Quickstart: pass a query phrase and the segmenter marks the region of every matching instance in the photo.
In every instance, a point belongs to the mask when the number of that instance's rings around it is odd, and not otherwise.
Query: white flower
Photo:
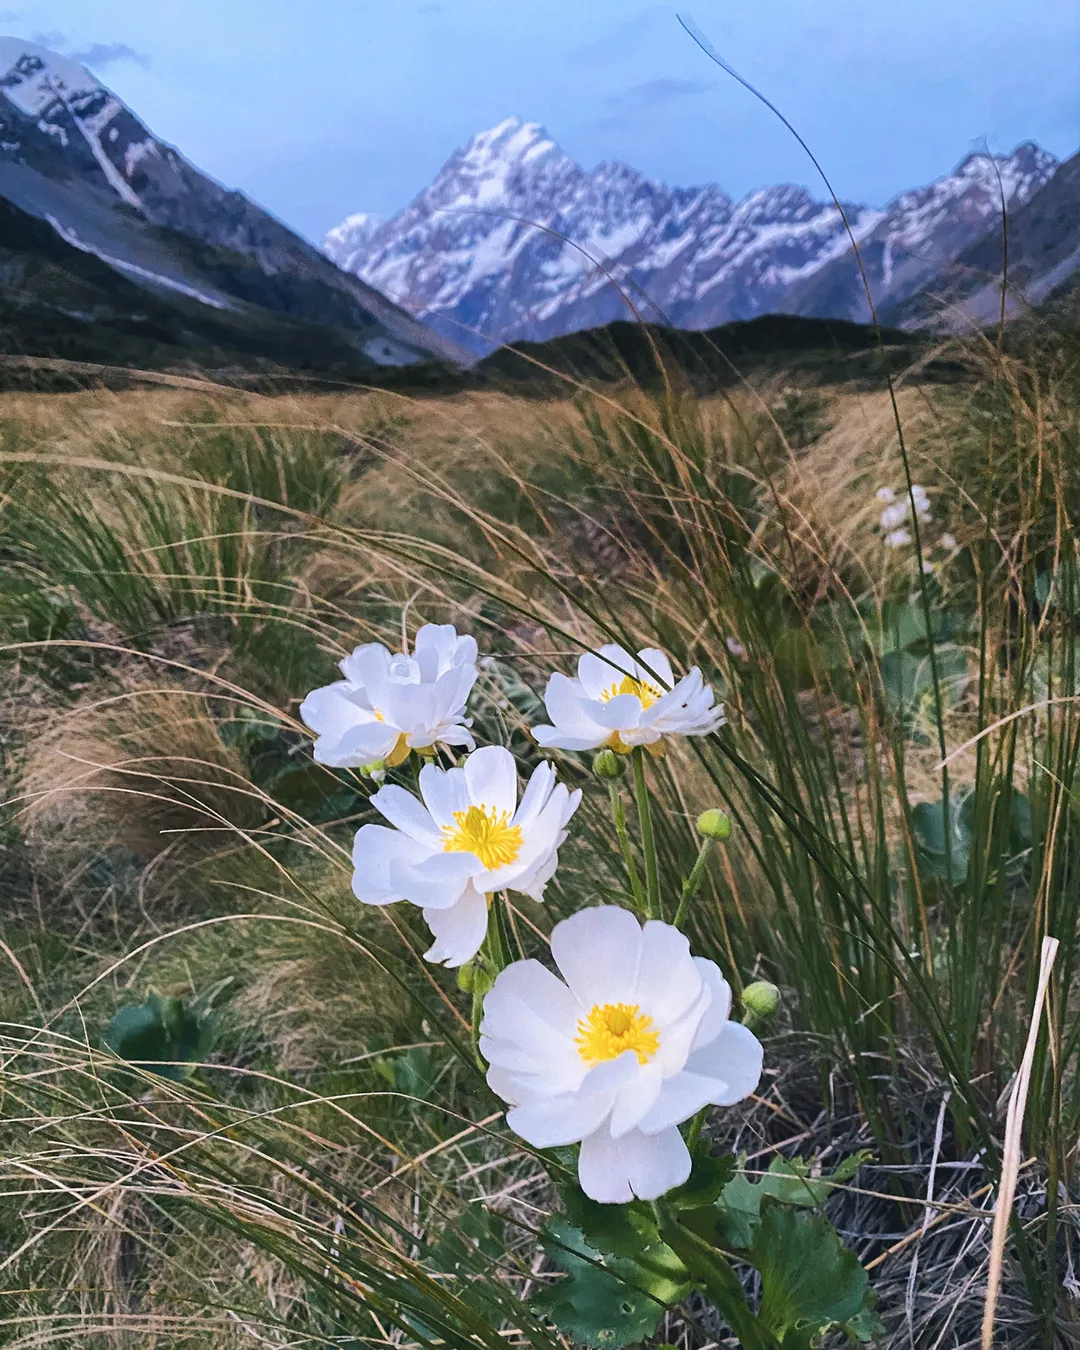
[[[900,525],[909,518],[909,505],[905,500],[891,505],[881,512],[880,521],[882,530],[890,530]]]
[[[723,706],[714,704],[714,694],[696,666],[676,684],[667,655],[657,649],[642,649],[635,660],[623,648],[610,644],[580,656],[576,679],[557,672],[551,675],[543,698],[552,724],[533,727],[533,734],[541,747],[583,750],[607,746],[624,753],[639,745],[653,745],[667,735],[708,735],[725,722]]]
[[[888,505],[894,503],[896,499],[896,495],[893,489],[887,486],[883,486],[877,490],[876,495],[878,500]]]
[[[478,952],[486,933],[489,895],[503,889],[520,891],[539,901],[558,864],[557,849],[566,837],[566,827],[582,796],[555,782],[554,767],[544,762],[534,771],[518,805],[516,767],[513,755],[503,747],[489,746],[469,754],[462,767],[445,770],[429,764],[419,772],[421,801],[401,787],[383,786],[370,801],[396,829],[369,823],[358,830],[353,849],[353,891],[362,902],[379,906],[406,899],[419,906],[436,940],[426,959],[460,967]]]
[[[313,752],[316,762],[337,768],[402,763],[412,749],[425,750],[437,744],[474,748],[464,707],[477,676],[477,644],[472,636],[459,636],[452,625],[424,625],[416,635],[413,655],[390,653],[384,645],[373,643],[358,647],[339,664],[345,679],[310,692],[299,708],[301,718],[318,735]]]
[[[943,533],[940,537],[939,542],[941,547],[948,550],[955,550],[957,547],[957,539],[950,533]]]
[[[886,536],[884,542],[887,547],[892,548],[896,548],[903,547],[911,543],[912,539],[908,530],[902,528],[894,530]]]
[[[726,639],[726,645],[729,652],[732,656],[739,660],[745,660],[747,656],[747,652],[743,643],[736,636],[728,636]]]
[[[614,906],[582,910],[554,927],[550,946],[563,981],[536,960],[517,961],[502,971],[484,1001],[480,1049],[489,1064],[488,1084],[511,1105],[506,1122],[521,1138],[538,1149],[580,1143],[579,1182],[588,1197],[608,1204],[656,1198],[687,1179],[692,1161],[677,1126],[707,1104],[730,1105],[750,1095],[761,1079],[762,1047],[750,1030],[729,1020],[731,992],[714,962],[691,956],[688,939],[671,925],[652,920],[642,926],[632,913]]]

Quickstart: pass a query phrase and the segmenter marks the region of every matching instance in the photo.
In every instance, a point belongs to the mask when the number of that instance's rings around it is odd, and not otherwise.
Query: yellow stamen
[[[651,683],[631,677],[627,675],[619,682],[614,683],[601,693],[600,701],[605,703],[620,695],[629,694],[636,696],[641,702],[643,709],[649,709],[662,695],[661,690]]]
[[[522,847],[523,837],[520,827],[509,824],[509,812],[483,806],[471,805],[464,811],[457,811],[452,814],[457,827],[443,826],[444,852],[467,852],[475,854],[489,871],[514,863]]]
[[[575,1044],[582,1058],[592,1067],[601,1062],[615,1059],[627,1050],[634,1050],[641,1065],[646,1064],[657,1052],[660,1042],[659,1034],[653,1028],[652,1018],[639,1012],[639,1005],[614,1004],[594,1005],[587,1018],[579,1019]]]

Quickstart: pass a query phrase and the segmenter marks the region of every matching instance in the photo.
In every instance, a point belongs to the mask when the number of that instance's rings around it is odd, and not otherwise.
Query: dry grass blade
[[[1048,936],[1043,938],[1039,977],[1025,1051],[1008,1106],[1001,1178],[995,1211],[982,1332],[982,1350],[992,1350],[995,1317],[1000,1285],[1004,1251],[1020,1165],[1020,1142],[1029,1089],[1031,1072],[1043,1010],[1052,970],[1059,947],[1058,939]]]

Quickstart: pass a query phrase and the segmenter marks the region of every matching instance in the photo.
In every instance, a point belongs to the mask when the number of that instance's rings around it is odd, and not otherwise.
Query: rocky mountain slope
[[[1005,233],[997,220],[984,236],[958,254],[923,290],[888,310],[887,319],[906,328],[929,326],[947,330],[965,330],[995,321],[1001,313],[1003,263],[1006,277],[1005,296],[1007,316],[1014,316],[1059,294],[1071,284],[1072,305],[1076,304],[1076,284],[1080,279],[1080,153],[1062,163],[1053,176],[1007,219]]]
[[[133,112],[79,64],[29,43],[0,38],[0,199],[7,203],[7,257],[0,265],[0,319],[7,319],[31,298],[43,324],[50,303],[59,314],[83,303],[60,284],[59,255],[78,273],[74,252],[94,259],[94,284],[122,320],[150,308],[161,322],[171,309],[180,330],[186,325],[226,331],[238,350],[269,348],[318,364],[348,353],[357,366],[410,364],[436,357],[452,360],[461,353],[357,277],[342,272],[323,254],[240,193],[223,188],[150,133]],[[52,261],[51,301],[40,286],[29,295],[23,285],[47,256]],[[30,252],[23,258],[15,237],[24,237]]]
[[[843,212],[794,185],[762,188],[736,203],[718,187],[671,188],[617,162],[588,171],[564,154],[540,126],[510,117],[453,154],[431,185],[394,218],[355,215],[328,234],[324,246],[330,257],[441,332],[483,354],[500,342],[536,341],[634,316],[696,330],[772,312],[861,320],[868,312],[847,229],[863,247],[875,303],[894,305],[915,293],[988,230],[1004,200],[1015,211],[1050,179],[1057,161],[1032,144],[1021,145],[1009,156],[969,155],[952,174],[896,198],[883,209],[845,202]]]

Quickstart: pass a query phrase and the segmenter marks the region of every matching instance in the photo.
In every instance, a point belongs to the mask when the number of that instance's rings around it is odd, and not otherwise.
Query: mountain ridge
[[[47,225],[68,247],[94,256],[120,277],[161,301],[188,302],[235,316],[234,336],[240,340],[244,320],[257,349],[260,325],[297,325],[296,349],[318,361],[322,330],[327,349],[350,350],[357,368],[469,358],[357,277],[342,272],[319,250],[238,191],[228,189],[197,169],[178,150],[155,137],[126,105],[78,63],[18,38],[0,38],[0,194],[14,209]],[[0,296],[0,303],[18,306],[19,295]],[[126,287],[117,285],[116,295],[130,298]]]
[[[564,153],[542,126],[513,117],[478,135],[451,155],[433,181],[397,214],[384,220],[360,213],[329,232],[323,244],[332,260],[383,291],[426,323],[482,355],[500,343],[543,340],[628,317],[634,311],[642,319],[698,330],[774,312],[864,321],[869,315],[848,229],[865,251],[876,301],[895,305],[920,289],[989,228],[1004,196],[1010,210],[1021,206],[1050,179],[1058,161],[1029,141],[1005,156],[970,153],[934,183],[900,193],[883,208],[845,202],[820,201],[799,184],[780,184],[757,189],[736,202],[718,184],[672,188],[616,160],[587,170]]]

